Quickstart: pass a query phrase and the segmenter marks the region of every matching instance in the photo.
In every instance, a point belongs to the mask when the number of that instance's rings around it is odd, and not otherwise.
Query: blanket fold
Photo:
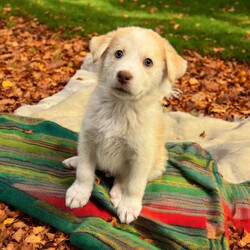
[[[166,171],[162,176],[148,183],[143,200],[143,207],[140,217],[130,225],[121,224],[116,217],[116,211],[109,200],[109,192],[113,182],[113,178],[106,178],[102,172],[97,172],[92,197],[88,204],[83,208],[71,210],[65,206],[65,193],[67,189],[75,179],[75,173],[63,167],[62,160],[76,154],[78,134],[51,122],[38,119],[27,118],[10,115],[0,115],[0,200],[7,203],[40,220],[64,232],[69,233],[72,244],[83,249],[228,249],[228,238],[227,225],[229,221],[239,228],[243,227],[250,232],[250,183],[230,184],[224,181],[218,171],[216,163],[208,153],[197,144],[193,143],[166,143],[169,154],[169,160],[166,164]]]

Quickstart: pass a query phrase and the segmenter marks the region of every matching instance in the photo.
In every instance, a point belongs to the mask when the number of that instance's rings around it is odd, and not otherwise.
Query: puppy
[[[142,208],[142,200],[147,182],[163,174],[167,157],[167,153],[164,145],[165,141],[164,117],[160,105],[160,99],[165,88],[185,73],[187,65],[186,61],[180,57],[171,45],[167,41],[151,30],[137,27],[128,27],[118,29],[105,35],[94,37],[90,43],[90,50],[94,62],[98,62],[98,84],[91,96],[84,117],[78,143],[78,157],[70,158],[66,165],[77,165],[75,181],[66,193],[66,205],[71,208],[76,208],[85,206],[89,200],[94,185],[95,172],[97,168],[114,176],[114,184],[110,192],[111,203],[117,208],[117,214],[121,222],[129,224],[137,218]]]

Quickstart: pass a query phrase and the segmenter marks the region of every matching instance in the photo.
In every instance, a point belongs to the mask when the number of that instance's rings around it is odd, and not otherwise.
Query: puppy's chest
[[[98,167],[103,170],[107,171],[114,175],[120,172],[124,166],[129,160],[129,159],[133,157],[135,149],[133,149],[130,144],[129,146],[128,140],[122,137],[112,136],[108,136],[107,138],[107,135],[101,132],[100,132],[96,134],[95,139],[95,150]]]
[[[123,168],[135,154],[137,150],[134,142],[135,138],[135,131],[129,127],[127,123],[115,120],[109,119],[111,120],[105,119],[107,120],[101,121],[99,119],[99,123],[94,125],[94,128],[92,136],[94,144],[94,148],[99,168],[108,171],[114,175],[121,171]]]
[[[108,140],[112,140],[113,142],[117,140],[123,143],[125,141],[129,141],[133,140],[135,135],[138,134],[138,130],[144,130],[143,126],[135,112],[128,111],[124,108],[112,110],[111,108],[107,109],[102,109],[102,108],[90,116],[90,123],[98,135],[100,139],[105,141]]]

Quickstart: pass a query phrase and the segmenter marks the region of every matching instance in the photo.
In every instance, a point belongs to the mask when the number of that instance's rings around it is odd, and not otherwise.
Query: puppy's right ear
[[[113,37],[115,32],[113,31],[111,32],[110,32],[105,35],[97,36],[92,38],[90,42],[90,51],[93,57],[93,61],[94,63],[99,60],[104,53],[107,49],[108,48]]]

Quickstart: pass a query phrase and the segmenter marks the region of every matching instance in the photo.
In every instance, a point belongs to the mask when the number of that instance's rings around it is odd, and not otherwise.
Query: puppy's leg
[[[124,187],[124,191],[120,202],[117,209],[117,213],[119,218],[122,223],[126,223],[128,224],[135,220],[139,215],[141,211],[142,207],[142,200],[146,186],[151,165],[151,161],[146,157],[143,159],[137,159],[132,165],[128,176],[125,181]]]
[[[72,186],[67,190],[66,195],[66,206],[70,207],[71,208],[77,208],[85,206],[89,200],[93,187],[94,183],[96,162],[94,161],[94,157],[91,157],[91,153],[90,150],[89,145],[85,145],[87,146],[83,147],[84,150],[79,151],[78,165],[76,171],[76,179]]]
[[[117,208],[121,200],[124,186],[124,182],[123,184],[122,179],[120,176],[116,176],[114,182],[113,186],[110,192],[111,199],[110,197],[111,202],[115,208]]]
[[[76,169],[78,164],[78,156],[76,156],[66,159],[62,162],[65,168],[72,169]]]

